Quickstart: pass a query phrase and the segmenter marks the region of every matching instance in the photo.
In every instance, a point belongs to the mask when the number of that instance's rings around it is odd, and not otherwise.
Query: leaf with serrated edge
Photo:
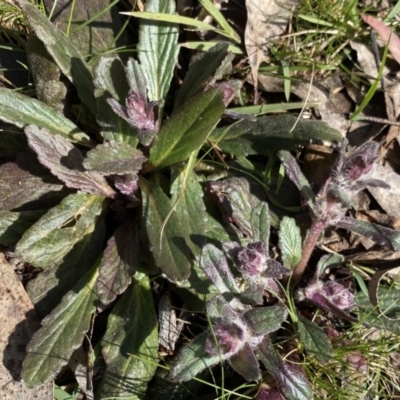
[[[186,225],[173,213],[169,216],[167,222],[163,230],[163,224],[171,209],[172,205],[170,200],[165,194],[160,187],[140,177],[139,182],[143,198],[143,215],[146,226],[147,235],[150,243],[151,250],[157,265],[168,278],[173,281],[181,281],[189,278],[191,262],[190,253],[187,243],[188,234]]]
[[[172,363],[169,379],[179,382],[180,381],[187,381],[191,379],[203,370],[216,364],[219,362],[224,360],[224,354],[212,356],[205,350],[206,342],[209,332],[205,332],[190,343],[185,344],[179,351]]]
[[[211,81],[214,75],[228,54],[228,43],[219,43],[207,51],[199,54],[196,58],[192,60],[187,73],[179,91],[174,107],[176,109],[198,93],[205,85]]]
[[[348,217],[344,217],[339,221],[335,222],[335,225],[341,228],[355,232],[372,240],[376,243],[380,245],[385,245],[392,249],[396,251],[400,249],[400,233],[387,227]]]
[[[108,241],[107,246],[104,252],[99,269],[99,276],[97,284],[97,290],[100,300],[104,304],[108,304],[112,301],[127,288],[135,271],[138,262],[139,250],[139,239],[136,225],[131,215],[121,226],[116,229],[112,236]]]
[[[36,35],[44,44],[47,50],[64,74],[76,87],[80,98],[93,115],[97,115],[97,109],[94,94],[94,89],[91,70],[79,52],[64,33],[48,20],[44,13],[39,10],[36,5],[30,3],[25,0],[15,0],[15,2],[24,12],[32,28]]]
[[[40,129],[33,125],[28,125],[25,129],[29,145],[36,153],[41,164],[49,168],[52,173],[65,183],[67,187],[78,189],[84,192],[100,195],[113,198],[116,193],[108,184],[104,177],[100,173],[89,171],[85,171],[82,166],[83,158],[79,150],[59,135],[53,135],[46,129]]]
[[[27,348],[27,355],[23,363],[22,370],[22,378],[30,388],[40,384],[50,381],[60,370],[63,366],[67,364],[70,357],[74,350],[78,348],[83,342],[85,332],[87,332],[90,326],[92,315],[96,309],[96,302],[98,297],[94,289],[98,271],[96,263],[90,272],[80,279],[72,290],[65,295],[60,303],[51,314],[46,317],[42,322],[42,327],[39,331],[35,333]]]
[[[252,328],[252,331],[257,335],[263,335],[278,330],[287,317],[287,312],[284,307],[276,306],[271,306],[269,307],[265,307],[252,309],[246,312],[243,317],[249,324]]]
[[[213,88],[202,93],[193,98],[184,105],[178,110],[172,114],[171,118],[165,123],[156,137],[150,150],[150,155],[149,160],[154,168],[161,168],[186,160],[192,152],[199,149],[203,144],[209,133],[219,121],[224,109],[224,105],[222,99],[222,92],[217,88]]]
[[[329,362],[331,358],[332,352],[332,345],[329,339],[322,329],[319,326],[305,318],[300,315],[298,323],[298,328],[300,337],[300,341],[303,345],[307,353],[316,357],[320,362],[325,363]]]
[[[269,208],[267,203],[262,202],[251,211],[250,221],[252,232],[252,241],[255,242],[260,241],[264,244],[266,249],[268,249],[269,245],[270,225],[270,221]]]
[[[71,250],[78,243],[94,228],[94,223],[103,210],[104,197],[81,193],[77,193],[68,196],[58,205],[51,209],[26,231],[16,247],[16,252],[19,257],[37,267],[47,268],[53,266],[58,265]]]
[[[134,148],[130,145],[126,143],[111,141],[97,146],[96,148],[89,151],[86,158],[83,163],[84,167],[88,170],[98,172],[104,175],[108,175],[117,174],[121,175],[125,174],[136,173],[141,169],[142,165],[146,160],[146,158],[141,151]]]
[[[231,272],[226,258],[224,252],[219,249],[212,244],[208,244],[203,247],[200,258],[200,267],[211,281],[212,281],[221,294],[238,293],[240,292],[235,280]]]
[[[142,67],[142,70],[146,78],[148,90],[148,97],[150,101],[155,101],[164,99],[168,91],[179,52],[178,39],[179,29],[177,25],[164,22],[141,20],[139,32],[138,57]],[[145,4],[145,12],[169,14],[175,14],[175,0],[148,0]]]
[[[107,366],[99,390],[99,398],[121,398],[138,399],[143,397],[148,382],[153,376],[157,368],[158,358],[158,344],[157,321],[150,285],[148,278],[144,277],[138,282],[131,285],[123,295],[113,309],[108,319],[107,330],[101,342],[102,353]]]
[[[281,252],[282,261],[284,266],[292,270],[299,262],[301,258],[302,250],[302,240],[300,230],[296,224],[294,218],[284,217],[281,222],[279,232],[279,245]]]
[[[76,125],[59,113],[58,113],[44,103],[40,101],[8,89],[0,88],[0,120],[10,123],[20,128],[24,128],[27,124],[33,124],[48,129],[55,134],[58,134],[70,141],[86,144],[92,143],[90,137],[80,130]]]

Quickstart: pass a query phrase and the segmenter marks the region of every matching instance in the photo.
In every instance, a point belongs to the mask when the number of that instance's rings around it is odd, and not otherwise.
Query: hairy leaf
[[[281,255],[283,263],[287,268],[292,269],[298,264],[301,258],[302,252],[302,240],[300,230],[296,224],[294,218],[284,217],[281,222],[279,232],[279,247],[281,251]]]
[[[150,285],[148,278],[144,277],[140,281],[133,284],[126,291],[113,309],[108,319],[107,330],[101,342],[102,353],[107,366],[99,390],[99,399],[126,397],[134,399],[143,398],[148,383],[153,376],[157,368],[158,356],[158,344],[157,321]]]
[[[379,225],[363,221],[348,217],[343,217],[340,221],[336,222],[336,225],[341,228],[355,232],[372,240],[379,245],[383,245],[387,246],[391,249],[396,251],[400,249],[400,233],[396,231],[386,227]]]
[[[91,72],[89,67],[82,56],[65,34],[49,21],[45,15],[34,5],[25,0],[16,0],[15,2],[24,12],[33,30],[37,36],[44,44],[47,50],[64,74],[76,87],[80,98],[93,115],[97,115],[97,109],[94,94],[94,89]]]
[[[16,212],[6,211],[0,210],[0,244],[7,246],[14,244],[22,237],[23,233],[45,213],[45,210]]]
[[[59,134],[69,141],[87,144],[91,144],[92,140],[73,123],[61,114],[55,111],[44,103],[35,99],[7,89],[0,88],[0,118],[1,120],[15,125],[20,128],[24,128],[27,124],[33,124],[47,129],[55,134]]]
[[[136,173],[141,169],[142,165],[146,160],[146,158],[141,151],[134,148],[129,144],[115,141],[111,141],[97,146],[96,148],[89,151],[86,158],[83,163],[83,166],[88,170],[98,172],[103,175],[121,174],[120,175]]]
[[[220,293],[224,295],[228,295],[232,293],[238,293],[240,292],[235,280],[231,272],[224,253],[212,244],[208,244],[202,248],[200,259],[200,267],[211,281],[212,281]]]
[[[15,161],[6,163],[0,166],[0,209],[5,210],[31,211],[38,209],[45,209],[51,207],[59,202],[68,192],[68,190],[63,189],[63,184],[38,162],[36,156],[31,152],[24,152],[19,154]]]
[[[199,54],[196,58],[192,60],[187,73],[179,91],[174,107],[177,109],[201,90],[205,85],[210,83],[214,76],[217,70],[228,55],[228,43],[223,43],[223,42],[216,45],[207,51]]]
[[[128,143],[134,147],[138,144],[137,133],[137,129],[133,127],[113,111],[107,101],[111,98],[120,103],[124,104],[126,98],[128,94],[128,83],[125,74],[125,70],[119,58],[115,56],[101,56],[98,62],[94,69],[94,77],[95,95],[99,112],[95,117],[102,129],[101,133],[104,139]]]
[[[51,209],[26,231],[22,238],[17,244],[16,251],[19,257],[37,267],[48,268],[48,267],[58,265],[71,250],[78,243],[95,229],[95,223],[103,208],[104,198],[98,196],[81,193],[77,193],[68,196],[57,206]]]
[[[214,88],[201,93],[193,98],[172,114],[171,118],[165,123],[156,137],[150,150],[150,155],[149,160],[153,167],[158,169],[164,167],[186,160],[192,152],[199,149],[203,144],[210,132],[218,122],[224,110],[222,98],[222,92],[218,88]]]
[[[210,135],[209,139],[220,147],[225,152],[231,153],[237,156],[246,156],[254,154],[258,154],[268,156],[271,151],[276,151],[284,149],[289,150],[295,150],[298,145],[307,145],[311,139],[316,139],[333,142],[342,142],[342,137],[341,133],[332,128],[324,122],[320,121],[300,119],[297,123],[296,117],[288,115],[278,115],[274,116],[266,116],[260,117],[255,121],[247,119],[237,122],[229,126],[215,129]]]
[[[259,367],[259,363],[255,356],[253,351],[247,342],[242,349],[236,354],[231,357],[229,361],[234,370],[244,377],[247,381],[251,381],[260,380],[261,372]]]
[[[267,250],[269,246],[270,226],[270,217],[268,204],[265,202],[260,202],[260,204],[258,205],[251,211],[250,220],[252,232],[252,241],[255,242],[259,241],[263,243]]]
[[[156,264],[169,279],[173,281],[181,281],[187,279],[190,274],[191,257],[187,243],[188,237],[187,225],[182,223],[175,213],[169,214],[172,207],[171,201],[165,194],[160,187],[141,178],[139,182],[143,198],[143,216],[150,245]]]
[[[224,355],[212,355],[205,350],[206,342],[208,336],[208,332],[205,332],[191,342],[184,345],[179,351],[172,363],[169,379],[178,382],[189,380],[205,369],[217,364],[219,362],[224,360]]]
[[[330,361],[332,354],[332,345],[329,339],[322,329],[317,325],[303,316],[299,315],[298,328],[300,337],[300,341],[303,345],[307,353],[316,357],[316,359],[323,363],[327,363]]]
[[[287,317],[287,312],[284,307],[278,306],[271,306],[269,307],[255,308],[248,311],[244,314],[243,318],[248,322],[252,329],[255,335],[263,335],[278,330]]]
[[[150,101],[163,100],[168,92],[170,83],[177,60],[179,51],[178,40],[179,27],[176,25],[164,22],[140,20],[139,43],[137,47],[139,60],[146,79],[148,90],[148,97]],[[150,0],[145,3],[145,12],[169,14],[175,14],[175,0]]]
[[[274,379],[280,391],[287,400],[312,400],[313,396],[311,387],[304,373],[298,365],[283,361],[275,349],[269,338],[265,338],[262,344],[260,345],[258,354],[262,363],[263,363],[269,373]]]
[[[115,192],[108,184],[102,175],[96,172],[86,171],[82,167],[83,157],[79,150],[59,135],[54,135],[44,128],[40,129],[34,125],[30,125],[24,129],[28,139],[29,146],[37,153],[39,161],[51,171],[56,176],[65,183],[67,187],[78,189],[84,192],[101,195],[107,197],[114,197]]]
[[[108,242],[101,261],[99,269],[99,275],[97,285],[97,290],[100,300],[104,304],[108,304],[113,301],[116,297],[124,291],[131,282],[131,278],[135,271],[138,263],[139,251],[139,241],[138,232],[132,217],[129,217],[121,226],[117,228]]]
[[[64,296],[62,302],[55,308],[53,312],[42,321],[42,327],[39,331],[35,333],[27,348],[27,355],[23,363],[22,373],[22,377],[29,387],[33,387],[39,384],[50,381],[68,361],[74,350],[78,348],[83,342],[85,332],[89,330],[92,316],[96,309],[97,294],[94,289],[97,277],[97,265],[95,265],[90,272],[86,275],[75,285],[73,289]]]

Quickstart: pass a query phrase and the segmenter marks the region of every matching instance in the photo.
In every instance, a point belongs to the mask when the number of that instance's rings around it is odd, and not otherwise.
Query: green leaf
[[[192,152],[198,150],[203,144],[210,132],[218,122],[224,110],[222,98],[222,92],[217,88],[213,88],[202,93],[193,98],[184,105],[178,110],[172,114],[171,118],[165,123],[156,137],[150,150],[150,156],[149,160],[154,168],[162,168],[186,160]]]
[[[195,95],[207,84],[212,80],[217,70],[228,55],[228,43],[219,43],[206,52],[200,53],[191,63],[188,71],[182,84],[175,102],[174,108],[177,109],[183,104]]]
[[[55,27],[37,7],[36,5],[30,3],[25,0],[15,0],[16,4],[23,10],[33,30],[37,36],[44,44],[47,50],[54,60],[58,65],[63,73],[75,86],[82,101],[95,117],[97,110],[94,94],[94,89],[91,70],[82,56],[64,33]]]
[[[95,312],[96,308],[97,295],[94,289],[97,277],[97,265],[95,264],[91,271],[86,275],[75,285],[73,289],[64,296],[60,304],[55,308],[53,312],[42,321],[42,328],[35,333],[27,348],[27,355],[22,366],[22,377],[28,387],[33,387],[52,380],[64,365],[66,365],[74,350],[81,346],[85,334],[89,329],[93,313]]]
[[[77,193],[68,196],[57,206],[51,209],[30,228],[26,231],[22,238],[17,244],[16,251],[19,257],[37,267],[48,268],[48,267],[58,265],[74,246],[79,242],[87,235],[91,233],[95,227],[96,220],[103,210],[104,197],[81,193]]]
[[[104,175],[108,175],[117,174],[121,175],[128,174],[136,174],[141,168],[146,159],[141,151],[133,148],[130,144],[114,141],[101,144],[87,153],[87,156],[83,163],[84,167],[88,170],[98,172]]]
[[[117,296],[125,291],[129,284],[138,264],[139,256],[139,240],[137,228],[132,217],[130,215],[125,222],[120,226],[116,230],[108,241],[107,246],[103,254],[99,269],[99,275],[97,285],[97,292],[102,303],[107,304],[111,303]]]
[[[172,205],[170,200],[158,185],[152,183],[141,178],[139,182],[143,198],[143,216],[146,227],[147,234],[153,256],[157,265],[170,280],[175,281],[181,281],[187,279],[190,274],[191,258],[189,249],[187,243],[188,234],[187,225],[182,222],[175,213],[169,215]]]
[[[49,168],[52,173],[65,183],[67,187],[78,189],[84,192],[100,195],[113,198],[115,196],[115,192],[101,174],[93,171],[86,171],[82,168],[83,156],[79,150],[61,136],[52,134],[44,128],[41,129],[34,125],[28,125],[25,129],[29,145],[36,153],[41,164]]]
[[[217,364],[219,362],[224,360],[224,354],[213,356],[205,350],[207,338],[209,334],[208,332],[204,332],[190,343],[185,344],[180,350],[172,363],[171,370],[169,377],[172,381],[180,382],[189,380],[205,369]]]
[[[303,345],[307,353],[314,356],[318,360],[323,363],[327,363],[330,361],[332,354],[332,345],[329,339],[322,329],[316,324],[304,317],[299,315],[298,325],[298,329],[300,337],[300,341]]]
[[[321,257],[317,264],[316,275],[317,278],[321,277],[324,271],[328,268],[337,268],[341,266],[345,259],[343,255],[337,254],[329,254]]]
[[[113,309],[108,319],[107,330],[101,342],[102,353],[107,366],[99,390],[99,399],[114,398],[142,399],[148,383],[156,371],[158,363],[158,344],[157,321],[150,285],[148,278],[144,277],[137,283],[132,284],[123,295]]]
[[[85,144],[90,144],[94,143],[91,139],[74,124],[60,113],[58,113],[44,103],[40,101],[7,89],[0,88],[0,120],[13,124],[20,128],[24,128],[27,124],[33,124],[47,129],[55,134],[59,134],[69,141]]]
[[[280,225],[279,234],[279,244],[283,265],[292,270],[299,262],[301,258],[302,252],[302,240],[300,230],[296,224],[295,219],[287,217],[283,217]]]
[[[269,246],[270,226],[270,220],[269,209],[268,204],[264,202],[260,202],[260,204],[255,207],[251,212],[250,221],[252,232],[252,241],[254,242],[261,241],[264,245],[267,250]]]
[[[287,317],[287,312],[285,308],[280,306],[268,306],[270,307],[255,308],[248,311],[244,313],[243,317],[245,321],[247,321],[252,328],[253,333],[256,335],[263,335],[278,330]]]
[[[174,69],[176,64],[179,51],[178,40],[179,31],[178,26],[164,22],[140,20],[139,43],[137,47],[139,60],[146,79],[148,91],[148,97],[150,101],[163,100],[168,92]],[[148,0],[145,4],[145,12],[148,13],[154,13],[175,14],[175,0]],[[145,13],[140,13],[142,17]]]
[[[209,139],[214,142],[224,151],[239,156],[245,156],[257,154],[262,155],[269,156],[269,152],[276,151],[284,149],[289,150],[294,150],[300,145],[307,145],[311,139],[320,139],[318,140],[341,142],[342,138],[341,133],[330,127],[325,122],[319,121],[300,119],[297,123],[297,119],[293,116],[287,115],[276,115],[259,117],[256,121],[248,120],[243,120],[235,123],[230,126],[216,129],[211,134]]]
[[[120,103],[124,104],[128,94],[128,82],[125,76],[125,70],[119,58],[115,56],[101,56],[94,70],[94,77],[95,95],[99,112],[96,116],[97,121],[102,128],[101,133],[104,139],[128,143],[134,147],[138,144],[137,136],[137,130],[115,113],[107,102],[107,99],[113,98]]]
[[[14,244],[20,239],[25,231],[42,216],[45,212],[44,210],[34,211],[13,212],[0,210],[0,244],[7,246]]]
[[[175,204],[173,209],[179,220],[183,221],[187,224],[190,235],[188,244],[193,254],[197,257],[200,253],[202,247],[206,244],[207,238],[207,228],[208,216],[203,199],[203,190],[200,184],[198,183],[196,173],[187,169],[172,169],[173,175],[177,175],[174,179],[171,189],[172,198],[171,201]]]

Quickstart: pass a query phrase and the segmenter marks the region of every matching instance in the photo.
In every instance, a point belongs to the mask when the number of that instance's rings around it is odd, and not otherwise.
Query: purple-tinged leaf
[[[205,349],[208,338],[209,332],[205,332],[191,342],[184,345],[179,351],[177,355],[173,360],[169,377],[173,381],[180,382],[189,380],[205,369],[215,365],[221,361],[223,361],[229,357],[222,354],[212,355],[208,352]]]
[[[360,191],[365,189],[366,188],[370,187],[377,188],[390,189],[391,187],[388,183],[383,181],[384,180],[376,179],[364,179],[357,182],[357,183],[354,188],[354,190]]]
[[[114,185],[122,194],[127,195],[135,196],[137,192],[139,187],[138,184],[138,179],[139,179],[137,174],[133,173],[134,174],[116,175],[113,177],[114,181]],[[135,198],[137,201],[136,197]]]
[[[258,348],[258,355],[261,361],[264,365],[269,373],[275,380],[278,388],[286,400],[312,400],[313,396],[311,387],[305,375],[300,366],[282,360],[268,337],[266,337]]]
[[[121,142],[112,141],[99,145],[87,153],[86,158],[83,163],[83,165],[87,170],[94,171],[106,176],[114,174],[121,175],[136,173],[141,169],[143,163],[147,160],[141,151],[134,148],[129,144]]]
[[[332,354],[332,345],[329,339],[322,329],[317,325],[303,316],[299,315],[298,325],[298,329],[300,338],[300,342],[303,344],[304,348],[308,354],[315,356],[316,359],[323,363],[327,363],[330,361]]]
[[[379,245],[383,245],[387,246],[392,250],[396,250],[396,251],[400,249],[400,233],[396,231],[386,227],[379,225],[363,221],[348,217],[344,217],[335,223],[340,228],[341,228],[355,232],[372,240]]]
[[[243,348],[229,359],[229,361],[234,370],[241,375],[248,381],[252,381],[259,380],[261,376],[261,372],[259,367],[259,363],[255,356],[253,351],[248,343],[246,343]]]
[[[267,261],[267,267],[262,276],[266,278],[278,279],[282,279],[283,277],[288,275],[290,274],[290,270],[283,266],[282,265],[282,264],[277,261],[273,259],[269,258]]]
[[[290,152],[281,150],[277,154],[278,158],[280,159],[290,180],[294,183],[308,204],[311,208],[315,202],[315,196],[308,181],[304,175],[301,171],[296,159],[292,156]]]
[[[286,319],[288,314],[286,309],[280,306],[271,306],[269,307],[255,308],[248,311],[244,313],[243,319],[247,322],[253,333],[255,336],[265,335],[271,332],[278,330]]]
[[[248,244],[246,248],[243,248],[237,252],[236,259],[237,257],[237,266],[239,270],[244,276],[249,278],[256,277],[260,275],[266,270],[267,266],[267,261],[269,258],[266,248],[262,242],[257,242]]]
[[[256,398],[256,400],[285,400],[277,389],[273,388],[266,389],[262,388],[258,394]]]
[[[252,284],[252,282],[250,282],[249,287],[240,293],[240,300],[243,304],[256,305],[262,305],[263,303],[263,299],[265,288],[264,284]]]
[[[131,282],[131,278],[134,273],[138,263],[139,251],[139,246],[138,227],[135,226],[133,218],[129,217],[120,227],[118,227],[108,242],[99,267],[99,274],[97,284],[97,291],[101,302],[106,305],[113,301],[117,296],[123,292]]]
[[[83,192],[100,195],[113,198],[115,196],[115,192],[108,184],[102,175],[98,173],[85,171],[83,167],[83,157],[79,150],[61,136],[52,134],[46,129],[41,129],[33,125],[29,125],[25,129],[29,145],[36,153],[41,164],[49,168],[52,173],[65,183],[67,187],[77,189]]]
[[[212,281],[221,294],[239,293],[240,292],[235,280],[231,272],[227,261],[224,252],[220,250],[212,244],[208,244],[203,247],[200,258],[200,267],[211,281]]]
[[[329,268],[337,268],[341,266],[344,261],[344,256],[343,256],[339,254],[329,254],[321,257],[317,265],[317,268],[315,274],[315,278],[320,278],[325,270]]]
[[[264,245],[267,249],[269,245],[270,225],[270,221],[269,208],[267,202],[262,202],[251,211],[250,221],[252,232],[251,238],[253,242],[261,241]]]

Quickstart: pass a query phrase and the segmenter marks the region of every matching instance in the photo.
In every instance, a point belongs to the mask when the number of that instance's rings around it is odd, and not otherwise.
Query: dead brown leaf
[[[0,335],[0,352],[3,356],[0,366],[0,391],[2,400],[53,400],[53,382],[42,385],[30,390],[20,379],[21,365],[25,355],[25,348],[33,334],[40,326],[35,313],[34,308],[21,283],[15,273],[13,269],[6,260],[4,254],[0,253],[0,310],[1,314]]]

